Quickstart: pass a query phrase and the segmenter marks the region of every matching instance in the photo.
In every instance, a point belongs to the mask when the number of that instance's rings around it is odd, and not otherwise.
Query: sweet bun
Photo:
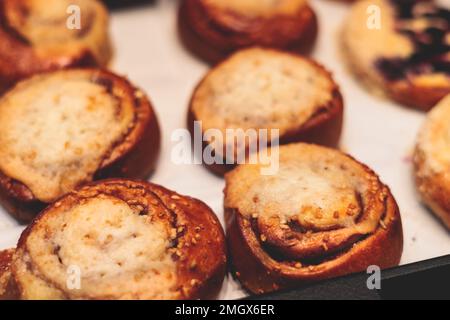
[[[0,90],[7,88],[17,81],[34,74],[46,71],[70,67],[105,67],[111,59],[112,53],[108,31],[108,12],[102,3],[97,0],[0,0]],[[74,29],[67,24],[73,22],[70,18],[76,11],[71,12],[71,8],[80,8],[80,29],[74,22]]]
[[[212,298],[218,293],[224,278],[226,268],[225,239],[220,223],[210,208],[198,200],[177,194],[162,187],[149,183],[117,179],[91,183],[66,195],[43,211],[22,234],[9,266],[10,278],[17,299],[135,299],[139,300],[162,299],[189,299]]]
[[[450,92],[450,49],[449,45],[450,29],[450,11],[437,5],[434,1],[413,0],[409,1],[393,0],[362,0],[355,3],[345,24],[343,34],[343,42],[346,56],[351,68],[371,89],[387,95],[402,104],[424,110],[428,110]]]
[[[366,270],[371,265],[387,268],[398,265],[402,254],[403,244],[402,225],[398,207],[388,187],[383,184],[372,170],[339,151],[315,145],[299,143],[279,147],[279,170],[273,175],[261,175],[261,164],[242,164],[226,175],[225,205],[226,230],[233,271],[244,287],[253,293],[265,293],[277,290],[301,286],[326,279]]]
[[[5,207],[20,220],[28,221],[45,206],[81,184],[95,180],[110,177],[147,178],[154,168],[159,151],[160,135],[157,119],[148,98],[125,79],[109,72],[95,69],[73,69],[42,74],[20,82],[0,99],[0,200]]]
[[[267,130],[269,135],[274,130],[279,130],[278,138],[281,144],[300,141],[317,143],[335,148],[339,143],[343,119],[343,100],[339,90],[330,73],[317,63],[301,56],[271,49],[251,48],[237,52],[211,70],[203,79],[194,91],[190,104],[188,116],[188,125],[193,130],[195,120],[201,122],[203,135],[210,130],[219,130],[225,139],[219,140],[208,139],[202,148],[212,148],[218,158],[223,158],[222,163],[215,163],[208,166],[214,173],[222,175],[235,166],[226,162],[235,164],[239,152],[249,153],[249,140],[243,145],[234,145],[236,141],[226,141],[226,129],[253,129],[258,131]],[[226,151],[220,146],[235,147],[235,154],[226,156]],[[269,136],[269,143],[278,135]],[[254,141],[260,138],[250,138]]]
[[[212,63],[218,62],[236,50],[253,46],[261,46],[289,50],[305,52],[311,49],[317,34],[318,26],[316,15],[306,0],[291,0],[271,1],[249,0],[183,0],[179,12],[179,31],[181,39],[187,48],[200,57]]]
[[[450,230],[450,178],[448,171],[450,164],[450,95],[445,98],[428,114],[427,119],[419,134],[414,157],[416,182],[420,193],[424,202],[442,221]]]

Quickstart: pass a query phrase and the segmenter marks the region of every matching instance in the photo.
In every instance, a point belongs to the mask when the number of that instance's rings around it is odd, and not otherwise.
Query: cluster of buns
[[[340,90],[330,73],[320,64],[297,53],[311,47],[317,34],[317,18],[307,0],[183,0],[180,6],[178,23],[181,39],[192,51],[211,63],[221,61],[205,75],[193,92],[186,119],[193,134],[199,122],[205,136],[212,131],[220,134],[204,140],[202,151],[211,153],[216,161],[207,167],[226,179],[224,202],[226,236],[215,214],[205,203],[144,181],[155,168],[160,146],[160,131],[156,116],[148,97],[126,79],[100,68],[106,67],[112,55],[108,32],[108,13],[98,0],[52,0],[45,3],[37,0],[0,0],[0,90],[7,90],[0,98],[0,203],[19,220],[30,223],[14,249],[0,252],[0,299],[200,299],[217,297],[230,259],[233,273],[250,293],[266,293],[365,270],[370,264],[388,268],[399,264],[403,248],[403,233],[399,208],[390,190],[370,168],[338,150],[345,107]],[[343,43],[353,70],[366,81],[386,91],[393,99],[425,110],[450,93],[448,34],[449,30],[448,12],[429,1],[363,0],[354,4],[343,32]],[[434,108],[421,132],[415,154],[416,178],[423,199],[450,228],[450,95]],[[72,4],[82,9],[81,30],[66,27],[67,9]],[[367,9],[370,4],[382,10],[382,27],[372,29],[367,26]],[[265,175],[262,152],[276,159],[276,171]],[[229,128],[249,135],[244,140],[228,139]],[[251,133],[263,131],[267,134],[266,138]]]

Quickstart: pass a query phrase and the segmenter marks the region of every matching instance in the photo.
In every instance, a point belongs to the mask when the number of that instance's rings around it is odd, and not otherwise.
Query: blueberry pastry
[[[348,61],[353,70],[369,87],[386,94],[399,103],[423,110],[428,110],[450,92],[450,9],[438,6],[434,1],[414,0],[363,0],[354,4],[350,14],[345,23],[343,34],[343,40],[345,52]]]

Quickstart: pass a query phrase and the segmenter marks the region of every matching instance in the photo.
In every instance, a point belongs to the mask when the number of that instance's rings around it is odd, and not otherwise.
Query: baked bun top
[[[342,227],[357,227],[359,218],[363,211],[360,194],[367,195],[381,188],[372,182],[377,179],[367,174],[367,168],[338,151],[314,145],[302,144],[291,144],[279,148],[280,157],[279,169],[275,175],[260,175],[262,165],[242,165],[227,175],[227,196],[226,207],[237,208],[242,215],[249,217],[256,215],[262,218],[279,217],[285,224],[294,219],[304,228],[316,230],[330,230]],[[366,227],[372,229],[378,225],[378,220],[366,222]],[[381,199],[372,199],[374,206],[383,204]]]
[[[236,211],[245,219],[255,222],[263,243],[288,259],[301,259],[323,258],[346,248],[362,239],[375,233],[384,219],[390,222],[391,217],[386,216],[385,201],[389,194],[387,189],[370,169],[339,151],[318,146],[299,143],[279,147],[279,170],[273,175],[261,175],[262,164],[242,165],[226,175],[225,207]]]
[[[144,182],[136,182],[121,180],[110,180],[84,187],[64,197],[44,211],[21,236],[12,264],[12,273],[22,299],[167,299],[196,298],[203,285],[215,276],[223,277],[216,282],[221,283],[223,279],[225,262],[224,236],[217,218],[206,205],[194,199],[178,195],[161,187]],[[68,288],[68,272],[79,277],[79,288]]]
[[[421,174],[426,175],[443,174],[446,176],[450,167],[450,95],[448,95],[435,107],[429,113],[426,121],[419,134],[417,148],[420,153],[422,162],[421,165]]]
[[[350,54],[351,64],[357,67],[357,71],[370,76],[374,80],[380,82],[406,81],[411,85],[421,88],[448,88],[450,80],[450,46],[449,40],[450,35],[449,10],[438,6],[434,1],[427,1],[413,0],[409,1],[393,0],[362,0],[354,4],[344,29],[344,40]],[[380,18],[378,26],[377,19]]]
[[[228,10],[245,16],[262,17],[269,17],[277,15],[292,15],[297,13],[299,9],[303,8],[307,4],[307,0],[262,0],[212,0],[199,0],[208,6],[218,8],[222,10]]]
[[[15,36],[19,41],[32,47],[37,57],[46,58],[51,65],[52,57],[56,59],[70,58],[83,55],[88,49],[99,65],[105,65],[111,56],[105,47],[98,43],[107,32],[108,18],[107,10],[100,1],[94,0],[49,0],[45,1],[35,0],[1,0],[0,5],[0,12],[2,16],[2,27]],[[75,6],[80,9],[80,29],[67,27],[69,15],[73,11],[67,11]]]
[[[0,99],[0,171],[7,176],[25,184],[36,198],[44,202],[51,202],[85,181],[91,181],[95,172],[114,157],[113,149],[123,141],[134,126],[136,116],[135,99],[136,91],[120,78],[106,72],[95,70],[74,69],[35,76],[20,83]]]
[[[239,51],[210,71],[195,90],[191,103],[191,110],[196,120],[202,121],[202,130],[217,129],[225,132],[227,128],[258,129],[279,129],[280,135],[297,130],[316,113],[328,108],[333,99],[337,87],[329,73],[316,63],[300,56],[269,49],[252,48]]]

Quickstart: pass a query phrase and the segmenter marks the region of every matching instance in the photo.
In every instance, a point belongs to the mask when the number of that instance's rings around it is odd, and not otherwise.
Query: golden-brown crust
[[[423,202],[430,208],[450,231],[450,186],[447,180],[443,174],[436,173],[431,175],[427,174],[424,174],[425,166],[425,157],[422,151],[416,149],[414,160],[415,168],[415,180]]]
[[[114,86],[121,89],[124,95],[128,95],[133,98],[135,105],[135,118],[133,127],[123,139],[117,143],[104,160],[94,175],[93,179],[96,180],[117,177],[140,179],[145,179],[152,173],[155,168],[158,158],[160,146],[160,130],[157,118],[152,106],[146,95],[140,90],[136,88],[126,79],[105,70],[93,69],[83,69],[92,72],[93,76],[92,81],[104,82],[103,85],[110,86]],[[0,172],[0,203],[15,217],[20,221],[28,222],[39,212],[44,209],[47,204],[37,199],[26,185]]]
[[[11,276],[11,265],[13,257],[15,250],[13,249],[6,250],[0,251],[0,300],[9,300],[17,298],[17,292],[14,286]]]
[[[354,239],[338,249],[335,253],[323,254],[329,250],[332,250],[333,242],[338,240],[332,236],[326,240],[327,247],[323,248],[322,252],[310,252],[312,258],[295,259],[291,260],[287,259],[279,249],[266,245],[267,239],[262,237],[270,237],[270,233],[258,228],[259,224],[255,221],[260,217],[247,217],[237,209],[225,206],[226,231],[233,273],[246,289],[256,294],[266,293],[276,290],[302,286],[314,282],[353,273],[364,271],[369,265],[376,265],[384,269],[398,265],[402,254],[403,242],[402,224],[398,206],[388,187],[382,186],[377,197],[384,197],[384,210],[380,224],[373,233],[359,239]],[[369,176],[376,178],[374,183],[381,184],[374,172],[364,165],[364,169]],[[232,177],[227,177],[227,187],[225,193],[227,198],[228,179]],[[316,244],[310,243],[311,251]],[[352,158],[348,157],[349,161],[356,161]],[[313,233],[322,231],[313,231]]]
[[[450,142],[448,136],[450,113],[450,94],[436,105],[428,114],[425,122],[419,133],[414,154],[414,174],[417,188],[424,204],[428,206],[445,225],[450,231],[450,181],[448,175],[448,148]]]
[[[338,85],[332,80],[332,74],[321,65],[315,61],[304,57],[301,57],[316,67],[322,75],[330,79],[333,83],[332,94],[332,98],[327,105],[318,107],[317,110],[307,121],[297,128],[289,131],[279,137],[279,144],[283,145],[296,142],[303,142],[317,144],[327,146],[336,149],[339,145],[344,119],[344,101]],[[194,122],[203,120],[197,117],[193,111],[193,101],[196,91],[205,83],[211,71],[203,77],[203,78],[196,87],[190,101],[188,110],[187,121],[187,126],[193,138],[194,136]],[[224,164],[205,164],[205,165],[210,171],[219,176],[222,176],[237,166],[236,165]],[[231,56],[217,65],[213,70],[228,62],[232,57]],[[203,150],[210,144],[207,142],[203,141]]]
[[[172,258],[176,265],[176,273],[177,281],[175,289],[177,293],[176,298],[181,299],[207,299],[214,298],[220,290],[226,271],[226,257],[225,236],[219,221],[214,213],[208,206],[199,200],[177,194],[160,186],[146,182],[118,179],[110,179],[91,183],[65,196],[39,214],[22,234],[17,244],[17,252],[26,252],[28,237],[45,222],[46,215],[56,208],[67,208],[100,195],[110,195],[134,205],[139,204],[144,212],[151,210],[154,200],[143,204],[133,196],[133,192],[139,191],[142,196],[157,200],[170,214],[172,220],[171,224],[177,234],[173,251]],[[24,291],[16,277],[17,269],[13,265],[12,270],[15,284],[22,296]]]
[[[37,73],[72,67],[106,67],[112,55],[112,51],[107,29],[108,17],[106,8],[98,1],[93,2],[91,7],[96,11],[94,17],[90,14],[85,13],[82,19],[92,19],[92,21],[83,20],[83,23],[91,28],[93,24],[98,23],[95,27],[95,35],[92,35],[92,42],[86,45],[80,45],[78,49],[74,50],[64,50],[64,48],[56,47],[38,48],[25,36],[8,23],[7,15],[14,9],[14,15],[21,14],[20,19],[26,20],[28,13],[24,3],[26,1],[8,0],[0,0],[0,92],[8,88],[18,81]],[[80,32],[80,37],[86,37],[88,33],[93,30],[89,30]],[[97,48],[96,53],[92,49],[93,45]],[[62,26],[66,29],[65,22]],[[66,15],[65,10],[62,14]]]
[[[441,87],[416,84],[406,81],[399,81],[387,85],[389,94],[392,98],[400,103],[422,111],[428,111],[436,105],[441,100],[450,93],[450,83]]]
[[[296,12],[289,15],[285,14],[278,14],[267,17],[257,17],[247,16],[232,10],[226,10],[205,4],[202,0],[183,0],[179,8],[178,21],[178,30],[181,41],[192,53],[213,64],[219,62],[233,52],[246,47],[257,46],[276,48],[305,53],[312,48],[318,32],[318,24],[316,15],[309,5],[305,4]]]

